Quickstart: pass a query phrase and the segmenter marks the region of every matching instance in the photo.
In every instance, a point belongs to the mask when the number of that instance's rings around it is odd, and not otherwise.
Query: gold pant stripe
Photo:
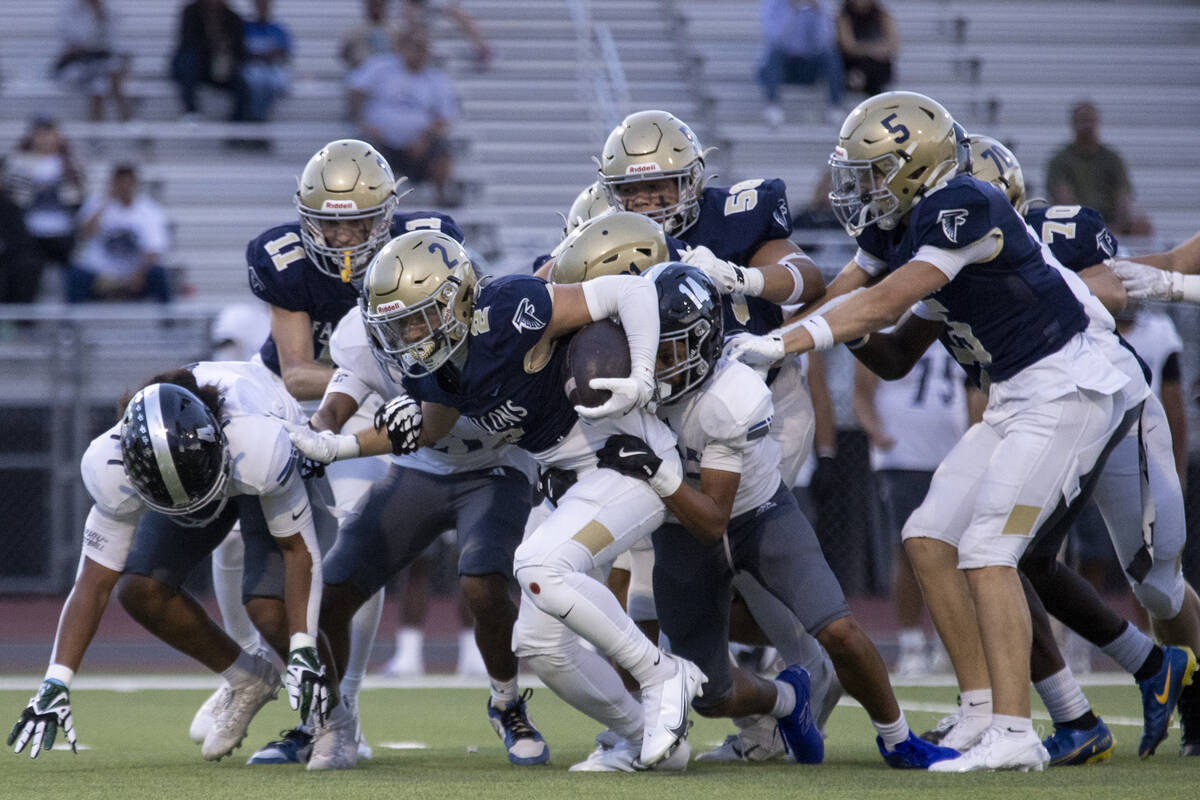
[[[614,542],[614,537],[606,527],[593,519],[571,538],[586,547],[593,556],[597,555],[600,551]]]
[[[1041,507],[1019,504],[1014,506],[1007,519],[1002,531],[1002,535],[1010,535],[1027,536],[1031,534],[1041,511]]]

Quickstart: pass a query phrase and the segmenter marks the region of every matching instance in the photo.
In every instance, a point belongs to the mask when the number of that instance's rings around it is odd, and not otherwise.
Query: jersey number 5
[[[757,187],[762,183],[762,179],[752,179],[737,183],[729,188],[729,193],[724,206],[724,214],[729,215],[751,210],[757,205],[758,199]]]
[[[304,258],[305,254],[303,249],[299,244],[300,240],[298,235],[294,232],[290,232],[282,236],[268,242],[264,245],[264,250],[271,256],[272,262],[278,271],[283,271],[294,261]]]

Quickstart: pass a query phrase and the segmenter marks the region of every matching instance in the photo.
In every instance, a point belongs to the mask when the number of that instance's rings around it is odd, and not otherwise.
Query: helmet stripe
[[[172,454],[162,414],[159,384],[152,384],[143,391],[143,404],[146,412],[147,426],[159,472],[175,506],[187,504],[190,498],[179,477]]]

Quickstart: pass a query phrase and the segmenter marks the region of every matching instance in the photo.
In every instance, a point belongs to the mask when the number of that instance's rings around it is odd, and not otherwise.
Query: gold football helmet
[[[429,230],[416,230],[392,239],[378,253],[367,268],[361,301],[363,318],[376,359],[386,370],[398,365],[407,376],[418,377],[434,372],[452,358],[467,340],[470,328],[477,277],[469,256],[459,243],[443,233]]]
[[[390,229],[398,198],[395,190],[398,184],[388,163],[372,146],[360,140],[344,139],[330,142],[311,158],[299,178],[296,201],[301,223],[301,240],[306,255],[321,272],[338,277],[344,282],[359,282],[371,258],[390,237]]]
[[[646,110],[629,115],[608,135],[600,159],[600,178],[611,205],[616,208],[643,213],[659,222],[670,236],[678,236],[695,224],[700,212],[700,197],[703,186],[705,152],[688,126],[670,113],[659,110]],[[675,180],[676,197],[644,211],[631,205],[628,201],[642,182],[665,180]]]
[[[847,117],[840,130],[838,144],[830,158],[832,190],[828,196],[835,214],[851,236],[857,236],[871,224],[890,230],[906,215],[914,202],[934,186],[965,168],[965,149],[961,145],[961,129],[945,108],[931,98],[912,92],[895,91],[876,95],[859,104]]]
[[[612,211],[584,223],[555,248],[551,255],[555,261],[549,276],[552,283],[580,283],[602,275],[629,274],[641,274],[660,262],[671,260],[665,233],[661,225],[650,217],[632,212]]]
[[[586,222],[598,216],[611,210],[608,198],[600,181],[596,181],[579,193],[573,202],[566,216],[563,233],[564,237],[568,236]]]
[[[1010,202],[1021,215],[1025,213],[1027,202],[1022,169],[1014,154],[1004,145],[996,139],[981,134],[969,134],[966,140],[970,148],[971,162],[971,174],[976,178],[990,183],[1005,193]]]

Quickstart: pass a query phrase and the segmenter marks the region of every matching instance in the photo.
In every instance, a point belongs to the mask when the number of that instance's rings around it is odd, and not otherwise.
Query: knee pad
[[[1185,594],[1185,583],[1181,572],[1175,569],[1176,560],[1162,561],[1156,559],[1153,567],[1141,583],[1131,583],[1132,590],[1137,600],[1152,618],[1160,620],[1172,619],[1179,614]]]
[[[539,609],[548,614],[561,617],[570,611],[572,601],[570,595],[565,590],[562,571],[550,566],[535,564],[520,566],[519,561],[514,570],[515,576],[520,585],[525,596]]]

